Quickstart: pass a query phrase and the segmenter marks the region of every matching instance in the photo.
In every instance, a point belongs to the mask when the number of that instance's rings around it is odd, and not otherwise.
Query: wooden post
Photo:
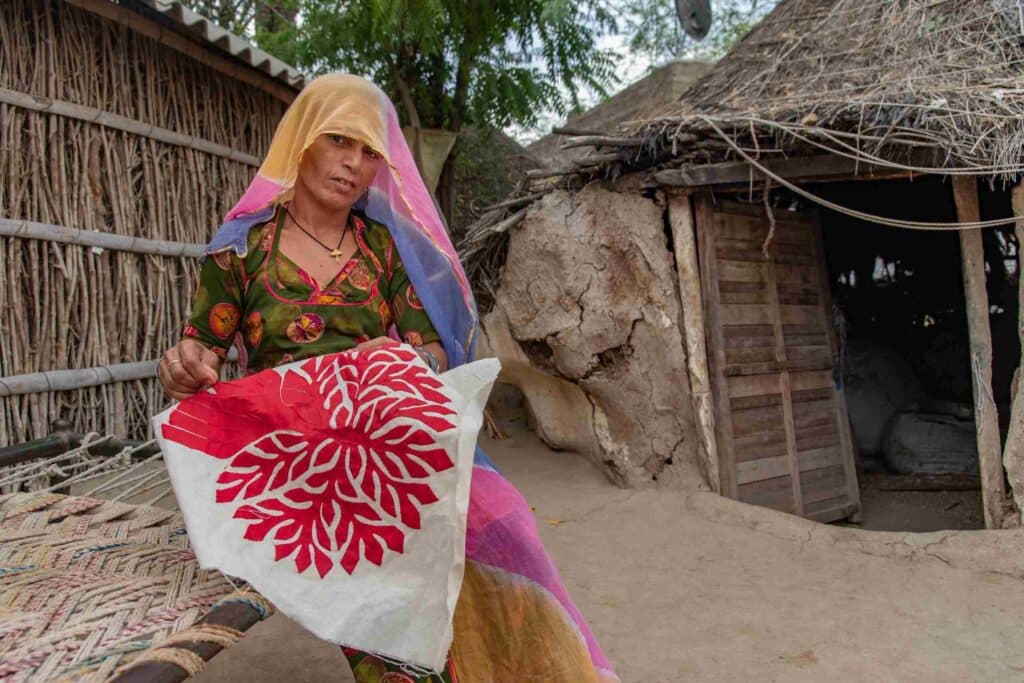
[[[725,393],[725,355],[724,348],[708,337],[710,369],[715,375],[715,381],[711,384],[712,396],[717,413],[714,426],[718,451],[718,464],[721,494],[736,499],[739,495],[731,420],[731,407],[729,398]],[[718,283],[712,194],[702,193],[695,196],[694,214],[699,244],[699,258],[703,297],[703,311],[706,324],[713,330],[721,330],[721,304]]]
[[[992,347],[983,245],[980,230],[960,230],[960,239],[970,347],[970,356],[978,452],[981,478],[984,516],[986,528],[1001,528],[1005,493],[997,410],[991,387]],[[963,222],[980,220],[976,177],[970,176],[954,176],[953,183],[954,197],[959,221]]]
[[[705,474],[713,491],[720,493],[721,487],[715,429],[714,405],[708,368],[703,307],[693,213],[689,195],[671,197],[668,208],[678,274],[683,331],[694,418],[705,468]]]
[[[1024,511],[1024,392],[1021,388],[1020,368],[1018,368],[1017,380],[1018,386],[1012,402],[1009,431],[1003,456],[1003,461],[1011,487],[1011,491],[1019,511]],[[1024,267],[1024,255],[1020,251],[1024,244],[1024,219],[1018,218],[1015,224],[1015,232],[1018,243],[1018,262],[1017,271],[1019,286],[1018,331],[1024,346],[1024,277],[1021,272]],[[1024,216],[1024,185],[1019,184],[1012,189],[1012,209],[1015,216]],[[1018,511],[1018,525],[1023,521]]]

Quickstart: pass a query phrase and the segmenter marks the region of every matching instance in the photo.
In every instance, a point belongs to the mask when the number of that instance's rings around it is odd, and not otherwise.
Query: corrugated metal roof
[[[159,12],[183,27],[191,34],[205,42],[214,46],[279,81],[297,90],[302,88],[305,82],[303,75],[293,67],[254,46],[246,40],[222,28],[201,15],[184,6],[177,0],[136,0]]]

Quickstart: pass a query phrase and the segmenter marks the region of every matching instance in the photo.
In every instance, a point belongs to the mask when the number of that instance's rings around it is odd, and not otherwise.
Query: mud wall
[[[484,318],[484,348],[503,360],[503,380],[518,385],[531,409],[539,435],[552,447],[578,451],[597,463],[613,481],[627,487],[657,483],[700,488],[705,480],[698,467],[697,440],[692,414],[675,265],[665,226],[665,206],[641,195],[612,193],[593,184],[576,193],[552,192],[532,207],[525,221],[513,232],[494,310]]]

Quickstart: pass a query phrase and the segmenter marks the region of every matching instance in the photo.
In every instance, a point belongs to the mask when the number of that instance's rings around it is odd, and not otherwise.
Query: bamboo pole
[[[194,258],[204,255],[204,244],[190,243],[144,238],[35,222],[0,218],[0,236],[9,236],[120,251],[138,254],[148,254],[175,257],[185,257]]]
[[[960,239],[968,325],[978,453],[982,487],[983,510],[986,528],[1001,528],[1005,501],[1004,477],[997,410],[991,386],[992,362],[992,344],[989,320],[989,305],[986,287],[985,264],[981,232],[977,230],[960,230]],[[980,221],[976,178],[972,176],[958,176],[953,178],[954,197],[959,222]]]
[[[198,151],[246,164],[258,168],[262,162],[256,157],[204,139],[179,133],[90,107],[33,95],[5,88],[0,88],[0,102],[35,111],[44,112],[88,122],[174,145],[194,149]]]
[[[119,382],[156,377],[158,360],[115,364],[81,369],[55,370],[0,378],[0,397],[73,390]]]
[[[1012,401],[1010,424],[1003,456],[1003,461],[1017,508],[1017,521],[1019,525],[1022,521],[1020,512],[1024,510],[1024,392],[1021,387],[1020,368],[1018,366],[1016,391]],[[1024,266],[1024,253],[1020,252],[1024,244],[1024,219],[1018,219],[1015,224],[1015,232],[1018,244],[1018,263],[1017,272],[1019,284],[1018,330],[1024,349],[1024,276],[1021,271]],[[1012,205],[1014,216],[1024,216],[1024,185],[1019,184],[1012,189]]]
[[[705,338],[706,334],[693,214],[690,196],[683,195],[670,198],[668,209],[678,273],[683,332],[690,385],[691,399],[705,476],[713,491],[721,493],[721,485],[715,427],[714,402],[712,394]]]
[[[54,370],[0,378],[0,397],[5,397],[75,390],[110,384],[129,382],[142,379],[149,379],[157,377],[159,359],[145,361],[118,363],[87,368]],[[234,363],[239,358],[236,349],[232,346],[226,358],[225,363]]]

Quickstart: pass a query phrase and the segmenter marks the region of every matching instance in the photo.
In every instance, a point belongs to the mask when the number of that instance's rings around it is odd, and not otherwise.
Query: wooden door
[[[852,444],[844,396],[833,372],[836,358],[829,292],[819,229],[815,215],[774,210],[774,228],[769,241],[770,221],[763,206],[714,202],[709,194],[696,197],[696,218],[707,331],[708,352],[716,411],[716,425],[722,493],[731,497],[825,522],[846,518],[859,512],[860,504]]]

